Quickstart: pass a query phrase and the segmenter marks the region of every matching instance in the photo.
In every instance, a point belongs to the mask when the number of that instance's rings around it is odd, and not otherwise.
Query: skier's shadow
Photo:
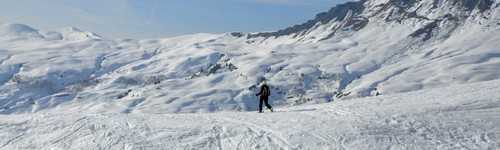
[[[286,112],[303,112],[316,111],[317,109],[312,108],[310,109],[304,109],[290,110]]]

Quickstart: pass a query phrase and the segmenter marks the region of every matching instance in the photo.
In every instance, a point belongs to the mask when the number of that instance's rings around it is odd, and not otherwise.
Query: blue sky
[[[318,13],[326,10],[343,0],[0,0],[0,22],[11,22],[27,24],[36,28],[51,30],[71,26],[94,32],[110,38],[151,38],[168,37],[193,33],[215,33],[239,31],[244,32],[270,31],[279,29],[311,19]]]

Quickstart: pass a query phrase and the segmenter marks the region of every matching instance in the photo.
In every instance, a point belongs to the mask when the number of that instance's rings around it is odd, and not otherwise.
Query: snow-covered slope
[[[36,112],[54,109],[62,111],[144,113],[200,112],[214,112],[223,110],[240,111],[256,110],[257,99],[254,95],[261,78],[267,78],[272,88],[272,104],[284,106],[308,103],[322,103],[337,100],[338,92],[345,99],[370,96],[377,91],[385,95],[459,84],[500,79],[500,14],[499,1],[483,0],[365,0],[338,5],[307,23],[275,32],[258,33],[197,34],[164,39],[151,39],[141,40],[127,39],[109,40],[92,33],[69,27],[59,31],[41,31],[22,24],[4,24],[0,26],[0,114]]]
[[[435,89],[429,89],[407,93],[322,104],[278,109],[275,113],[260,114],[253,112],[222,112],[206,114],[88,114],[54,111],[43,113],[0,116],[0,149],[149,149],[313,149],[406,149],[499,149],[500,143],[500,80]]]

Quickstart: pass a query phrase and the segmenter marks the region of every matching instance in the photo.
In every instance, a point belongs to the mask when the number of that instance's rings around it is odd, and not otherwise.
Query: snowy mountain
[[[117,113],[152,113],[157,114],[186,112],[255,111],[257,101],[255,95],[260,79],[268,79],[272,89],[272,105],[283,106],[320,103],[372,96],[373,91],[386,95],[461,84],[500,79],[500,1],[480,0],[365,0],[338,5],[327,12],[318,14],[316,18],[305,23],[274,32],[251,33],[203,34],[189,35],[171,38],[138,40],[130,39],[106,39],[94,33],[68,28],[57,31],[41,31],[23,24],[4,24],[0,26],[0,113],[5,114],[58,110],[92,113],[108,112]]]

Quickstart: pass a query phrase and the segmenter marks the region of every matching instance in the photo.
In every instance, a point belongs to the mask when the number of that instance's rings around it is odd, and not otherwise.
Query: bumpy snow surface
[[[500,149],[500,80],[494,81],[407,93],[322,104],[278,109],[273,113],[268,112],[261,114],[254,112],[222,112],[207,114],[164,114],[160,115],[144,114],[90,114],[51,112],[33,114],[0,116],[0,149],[375,149]]]
[[[500,0],[363,0],[339,5],[307,22],[274,32],[252,33],[199,34],[161,39],[108,39],[97,34],[71,27],[55,31],[45,31],[21,24],[0,24],[0,115],[0,149],[221,149],[495,149],[499,149],[500,82]],[[256,114],[258,102],[255,96],[264,77],[271,87],[271,104],[279,111],[274,113]]]

